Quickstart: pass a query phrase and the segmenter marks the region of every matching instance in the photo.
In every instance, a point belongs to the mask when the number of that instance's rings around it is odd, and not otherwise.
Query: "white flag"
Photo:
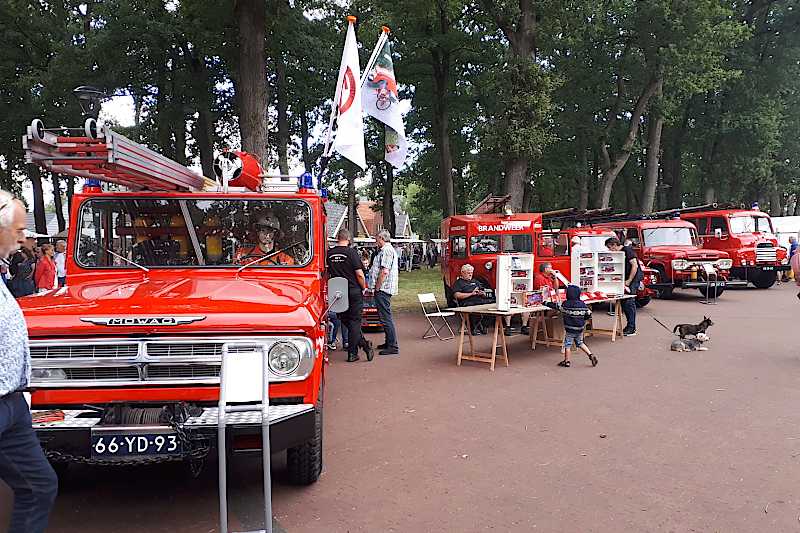
[[[353,24],[354,18],[348,17],[348,26],[335,97],[333,104],[338,117],[337,124],[336,136],[333,146],[336,151],[363,169],[366,169],[366,163],[364,143],[364,133],[361,94],[359,90],[360,70],[356,38]]]
[[[390,45],[387,34],[388,29],[385,29],[377,44],[376,49],[375,61],[367,73],[362,89],[362,96],[364,107],[364,111],[386,125],[385,138],[385,159],[396,168],[401,167],[405,161],[407,150],[407,143],[405,138],[403,117],[400,109],[397,85],[394,72]]]

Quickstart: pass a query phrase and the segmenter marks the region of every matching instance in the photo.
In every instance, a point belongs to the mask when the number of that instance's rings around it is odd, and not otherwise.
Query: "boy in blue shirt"
[[[562,316],[565,333],[564,342],[564,359],[557,365],[563,367],[571,367],[570,357],[572,345],[580,349],[588,356],[593,367],[597,365],[598,361],[589,348],[583,341],[583,336],[586,322],[591,316],[591,311],[585,303],[580,300],[580,287],[570,284],[566,289],[566,299],[562,304],[546,303],[548,307],[559,310]]]

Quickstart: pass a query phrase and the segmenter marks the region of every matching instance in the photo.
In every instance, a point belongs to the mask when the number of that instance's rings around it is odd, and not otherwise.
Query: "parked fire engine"
[[[731,277],[752,283],[755,287],[763,289],[771,287],[777,280],[778,272],[790,269],[787,250],[780,247],[769,215],[760,211],[739,209],[712,204],[704,206],[682,209],[677,211],[682,219],[692,222],[697,228],[703,249],[713,249],[727,252],[732,260]]]
[[[659,282],[649,286],[658,291],[660,297],[667,298],[671,296],[675,288],[696,288],[704,295],[721,295],[725,287],[742,284],[728,280],[732,261],[726,252],[713,249],[700,249],[696,228],[690,222],[674,218],[663,218],[664,214],[655,214],[649,218],[639,218],[631,216],[604,217],[592,222],[592,227],[613,230],[622,240],[629,239],[638,257],[645,265],[658,271]]]
[[[451,287],[459,275],[461,267],[468,263],[475,268],[474,277],[486,286],[495,289],[496,279],[495,272],[497,253],[534,253],[535,269],[543,262],[548,262],[568,279],[572,279],[571,266],[572,238],[581,237],[581,247],[586,250],[606,250],[605,240],[616,235],[612,231],[586,227],[566,227],[562,229],[551,229],[548,218],[540,214],[521,213],[508,215],[492,214],[458,215],[445,219],[441,225],[442,238],[446,241],[442,256],[442,270],[445,294],[449,304],[453,305]],[[652,288],[645,288],[637,293],[637,305],[646,306],[655,294]],[[645,269],[645,285],[657,284],[657,272],[651,269]]]
[[[325,202],[306,174],[302,179],[266,178],[254,156],[241,152],[225,152],[215,163],[221,186],[109,129],[86,126],[86,132],[48,130],[36,119],[23,138],[27,161],[54,172],[88,178],[86,187],[73,197],[69,226],[66,287],[19,300],[29,327],[32,369],[34,427],[49,458],[55,462],[132,463],[202,459],[216,444],[221,355],[265,350],[269,360],[272,451],[287,450],[288,479],[297,484],[316,482],[322,469],[322,422],[325,346]],[[244,412],[230,420],[228,449],[238,452],[260,448],[261,417]],[[98,180],[124,186],[103,188]]]

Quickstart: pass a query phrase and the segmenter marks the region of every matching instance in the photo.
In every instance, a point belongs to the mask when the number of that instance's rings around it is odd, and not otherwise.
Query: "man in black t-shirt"
[[[494,300],[488,296],[488,292],[479,281],[473,278],[474,268],[471,264],[466,264],[461,267],[459,278],[457,278],[452,287],[453,297],[457,302],[460,307],[485,304],[494,302]],[[470,326],[473,335],[480,335],[486,333],[486,317],[482,315],[478,315],[480,320],[471,321]]]
[[[363,349],[369,362],[373,360],[374,352],[371,343],[362,337],[361,324],[362,320],[363,292],[367,287],[360,255],[350,244],[351,236],[349,230],[341,229],[337,234],[337,245],[327,251],[327,266],[329,278],[340,277],[347,279],[349,307],[346,311],[338,314],[343,326],[348,329],[348,355],[347,362],[353,362],[359,360],[358,351],[359,347]]]
[[[643,274],[639,266],[637,257],[631,246],[623,246],[618,238],[612,237],[605,241],[606,247],[611,251],[623,251],[625,254],[625,284],[626,294],[635,295],[643,278]],[[623,336],[632,336],[636,335],[636,306],[634,297],[622,300],[622,308],[626,316],[626,326],[623,330]]]

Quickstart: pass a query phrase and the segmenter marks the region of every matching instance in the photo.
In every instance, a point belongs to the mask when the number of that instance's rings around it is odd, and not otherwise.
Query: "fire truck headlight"
[[[300,363],[301,355],[299,350],[293,343],[281,341],[276,343],[269,349],[268,358],[270,370],[275,374],[283,376],[291,374],[297,369]]]
[[[733,265],[733,261],[730,259],[720,259],[717,263],[718,267],[721,269],[726,270],[730,269]]]
[[[31,371],[31,380],[50,381],[59,381],[66,380],[67,378],[65,371],[61,369],[43,368],[36,368]]]
[[[684,259],[675,259],[677,260],[672,260],[671,264],[673,269],[676,270],[685,270],[688,266],[688,262]]]

